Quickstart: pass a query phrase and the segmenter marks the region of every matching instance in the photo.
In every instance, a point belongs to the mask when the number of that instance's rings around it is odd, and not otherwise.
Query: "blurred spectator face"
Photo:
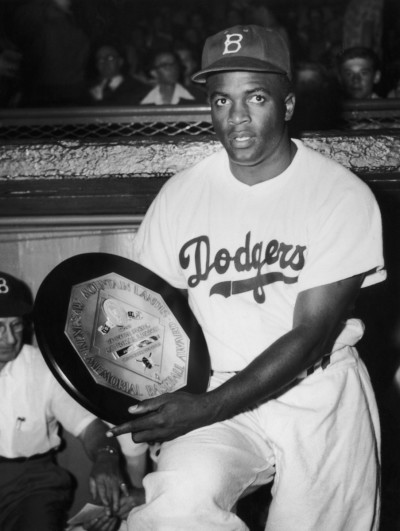
[[[178,82],[180,74],[179,64],[177,60],[173,54],[167,52],[158,54],[155,59],[153,71],[158,83],[163,84],[174,84]]]
[[[120,73],[123,61],[116,49],[110,46],[102,46],[98,51],[96,55],[96,65],[102,79],[110,79]]]
[[[373,93],[374,84],[378,83],[380,78],[380,72],[374,70],[372,63],[369,59],[363,58],[353,58],[345,61],[340,67],[340,79],[347,96],[352,99],[370,99]]]
[[[5,317],[0,319],[0,365],[7,363],[16,358],[22,348],[24,325],[23,321],[21,317]]]

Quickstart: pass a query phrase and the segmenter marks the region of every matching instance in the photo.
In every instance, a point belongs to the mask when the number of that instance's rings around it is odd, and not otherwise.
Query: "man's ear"
[[[295,107],[295,99],[296,101],[295,95],[292,91],[286,96],[285,101],[285,106],[286,110],[285,115],[285,121],[290,121],[293,115]]]
[[[379,70],[378,69],[375,73],[373,83],[375,84],[379,83],[379,82],[381,78],[381,71]]]

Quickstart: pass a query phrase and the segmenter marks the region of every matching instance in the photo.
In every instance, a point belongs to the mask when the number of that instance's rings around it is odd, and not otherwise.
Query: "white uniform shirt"
[[[153,104],[157,105],[161,105],[165,104],[163,100],[161,95],[159,86],[157,85],[141,100],[140,104],[143,105]],[[177,105],[181,99],[188,100],[193,100],[195,99],[180,83],[176,83],[172,99],[170,105]]]
[[[293,312],[298,292],[368,272],[363,287],[382,281],[385,277],[382,249],[382,232],[379,208],[369,187],[345,168],[296,141],[298,150],[290,166],[275,178],[250,186],[238,181],[230,171],[227,153],[222,150],[169,180],[148,211],[134,241],[134,258],[177,288],[189,288],[189,303],[205,334],[214,371],[237,371],[242,369],[277,339],[292,329]],[[348,321],[339,341],[340,345],[353,345],[362,335],[363,325],[353,319]]]
[[[58,383],[47,366],[40,352],[36,348],[25,344],[16,359],[6,364],[0,373],[0,456],[11,458],[23,456],[29,456],[39,453],[44,453],[59,446],[60,440],[58,433],[59,422],[70,434],[78,436],[96,417],[78,404]]]

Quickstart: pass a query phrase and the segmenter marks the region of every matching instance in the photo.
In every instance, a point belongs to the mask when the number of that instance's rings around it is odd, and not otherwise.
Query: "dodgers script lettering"
[[[185,270],[189,268],[192,273],[188,277],[188,284],[190,288],[194,288],[202,282],[207,280],[211,271],[214,270],[220,275],[227,273],[232,263],[237,272],[248,272],[255,271],[255,276],[246,279],[234,281],[225,281],[214,284],[210,291],[210,295],[218,294],[227,297],[236,294],[252,291],[256,302],[261,303],[265,302],[265,295],[264,286],[279,281],[289,284],[298,282],[298,276],[285,275],[282,270],[288,269],[295,272],[301,271],[304,266],[306,246],[287,244],[274,239],[268,242],[257,242],[251,245],[251,232],[247,232],[244,245],[238,248],[235,252],[231,253],[225,248],[220,249],[211,257],[210,241],[207,235],[199,236],[190,240],[182,246],[179,255],[180,266]],[[282,271],[263,272],[262,268],[277,264]]]

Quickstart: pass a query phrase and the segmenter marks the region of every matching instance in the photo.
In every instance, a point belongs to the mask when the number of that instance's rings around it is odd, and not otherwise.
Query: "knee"
[[[196,505],[200,499],[205,500],[208,498],[212,499],[216,488],[216,478],[206,474],[201,475],[190,469],[184,472],[176,471],[158,471],[148,474],[145,478],[143,483],[146,493],[146,502],[161,499],[165,500],[166,506],[171,505],[179,505],[191,511],[192,505]]]

